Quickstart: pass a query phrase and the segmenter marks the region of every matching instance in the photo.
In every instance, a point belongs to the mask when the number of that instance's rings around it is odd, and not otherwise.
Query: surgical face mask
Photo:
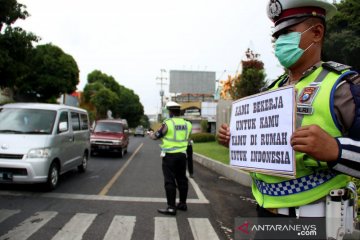
[[[311,44],[304,50],[299,47],[302,33],[303,34],[313,27],[312,25],[311,27],[306,30],[303,32],[292,32],[285,34],[280,35],[278,39],[275,42],[275,54],[281,64],[286,68],[288,68],[295,64],[300,58],[314,43]]]

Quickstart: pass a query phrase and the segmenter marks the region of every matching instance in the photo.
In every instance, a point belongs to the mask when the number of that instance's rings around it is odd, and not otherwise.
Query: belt
[[[296,217],[325,217],[325,210],[326,206],[325,201],[322,201],[317,203],[305,205],[297,207],[285,208],[266,208],[266,210],[274,214],[283,215],[287,216],[292,215],[293,210],[294,208]]]

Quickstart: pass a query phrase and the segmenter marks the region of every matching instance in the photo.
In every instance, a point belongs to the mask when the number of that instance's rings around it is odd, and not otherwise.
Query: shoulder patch
[[[351,69],[352,67],[348,65],[343,64],[332,61],[329,61],[324,63],[323,62],[322,67],[331,71],[335,71],[337,73],[341,74],[343,70]]]

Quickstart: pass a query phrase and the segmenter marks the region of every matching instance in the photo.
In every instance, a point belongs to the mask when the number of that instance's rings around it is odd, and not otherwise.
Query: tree
[[[98,70],[95,70],[88,74],[88,82],[85,87],[83,96],[84,98],[84,106],[87,106],[87,110],[95,112],[96,119],[105,118],[107,110],[111,110],[114,118],[122,118],[127,120],[130,127],[134,127],[138,125],[144,115],[144,111],[138,95],[137,95],[131,90],[121,85],[112,77]],[[93,108],[97,109],[94,111]]]
[[[245,97],[254,94],[259,93],[261,88],[265,86],[266,82],[265,83],[264,63],[259,60],[260,54],[255,54],[252,50],[248,49],[245,54],[247,59],[242,61],[242,69],[241,78],[238,85],[239,98]]]
[[[360,54],[360,2],[357,0],[343,0],[336,5],[338,9],[338,13],[327,23],[327,31],[323,51],[323,58],[325,61],[330,60],[350,65],[354,67],[355,69],[360,70],[360,62],[359,58]]]
[[[18,4],[16,0],[0,0],[0,33],[4,24],[5,24],[9,26],[16,22],[16,20],[20,19],[24,19],[28,17],[29,15],[27,11],[26,10],[26,6],[22,4]]]
[[[38,41],[38,37],[37,37],[31,33],[26,32],[20,28],[13,28],[9,26],[5,29],[4,33],[0,34],[0,87],[8,87],[12,88],[22,81],[29,73],[31,68],[29,65],[31,54],[33,48],[32,43],[34,41]]]
[[[62,94],[74,92],[79,81],[79,70],[76,62],[73,57],[65,53],[57,46],[50,44],[43,45],[38,45],[32,52],[30,65],[31,71],[27,77],[24,80],[17,83],[17,91],[19,95],[34,98],[41,102],[52,102]]]
[[[233,77],[229,76],[227,81],[223,82],[223,88],[220,96],[224,99],[228,99],[230,95],[232,100],[235,100],[241,98],[258,93],[259,93],[261,88],[263,88],[266,84],[265,79],[264,66],[263,62],[259,60],[260,54],[257,54],[248,48],[245,53],[246,59],[241,61],[242,67],[242,71],[241,75],[236,75]]]
[[[26,6],[20,4],[15,0],[0,0],[0,87],[5,88],[3,87],[13,88],[18,82],[25,78],[29,71],[28,63],[29,56],[33,47],[31,42],[36,42],[40,39],[33,34],[29,33],[18,27],[13,28],[10,26],[19,19],[24,19],[29,16],[28,12],[26,10]]]

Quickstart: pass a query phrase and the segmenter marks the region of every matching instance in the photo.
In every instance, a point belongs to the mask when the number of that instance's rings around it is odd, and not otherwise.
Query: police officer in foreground
[[[296,164],[296,179],[289,179],[257,173],[251,173],[253,181],[252,191],[258,205],[257,209],[259,217],[291,216],[298,217],[325,217],[326,213],[325,199],[333,189],[343,189],[347,187],[354,190],[353,185],[349,185],[349,176],[360,177],[360,78],[358,73],[351,71],[351,67],[333,62],[324,62],[320,59],[326,29],[325,22],[336,14],[337,8],[324,0],[270,0],[267,9],[268,15],[274,24],[273,35],[275,42],[275,54],[279,61],[288,71],[271,84],[267,89],[271,90],[289,85],[294,85],[297,91],[297,106],[296,129],[291,138],[291,145],[295,152]],[[224,123],[219,130],[219,142],[228,147],[230,136],[230,128]],[[341,208],[338,216],[343,213]],[[338,227],[335,223],[334,228]],[[306,109],[310,111],[301,111]]]
[[[166,105],[169,112],[169,118],[165,120],[160,128],[154,133],[149,136],[153,139],[162,139],[161,151],[162,161],[162,167],[164,178],[164,183],[168,207],[163,209],[158,209],[159,213],[170,215],[176,215],[177,210],[187,211],[187,205],[186,203],[188,191],[188,180],[186,176],[186,163],[187,159],[186,152],[188,144],[188,140],[192,129],[191,123],[179,117],[180,115],[180,105],[175,102],[170,101]],[[180,201],[176,206],[176,188],[178,188]]]

